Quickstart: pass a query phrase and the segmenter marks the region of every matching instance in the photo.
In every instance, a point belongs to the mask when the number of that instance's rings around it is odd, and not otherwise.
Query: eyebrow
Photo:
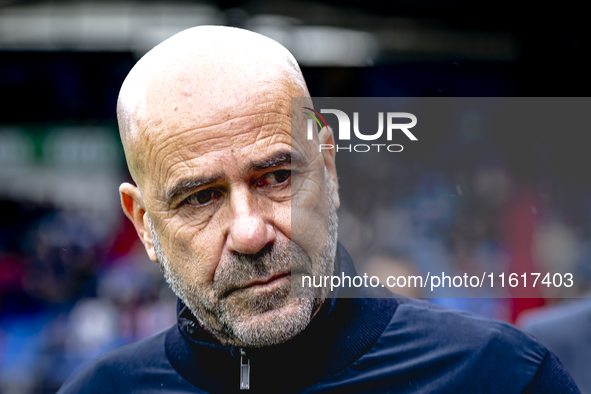
[[[247,165],[244,172],[250,172],[259,171],[274,167],[280,166],[284,164],[295,162],[296,164],[300,164],[306,161],[303,155],[296,151],[281,150],[274,153],[268,157],[264,159],[259,161],[253,162]]]
[[[170,203],[178,197],[187,193],[197,188],[214,183],[224,178],[223,174],[218,174],[208,177],[203,177],[183,179],[179,180],[173,187],[166,191],[166,202]]]
[[[259,171],[283,165],[293,161],[299,164],[303,164],[306,160],[305,156],[296,151],[281,150],[274,153],[265,159],[247,164],[243,172],[244,173]],[[208,176],[193,178],[187,178],[179,180],[175,185],[166,191],[165,199],[169,204],[180,196],[188,193],[195,189],[215,183],[225,178],[224,174],[220,173],[212,176]]]

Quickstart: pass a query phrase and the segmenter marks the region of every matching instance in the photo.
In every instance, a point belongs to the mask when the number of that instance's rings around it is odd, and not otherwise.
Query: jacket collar
[[[243,357],[243,363],[250,362],[250,392],[283,392],[296,391],[319,382],[343,370],[370,349],[380,336],[392,318],[398,304],[388,291],[371,293],[362,288],[340,289],[335,298],[327,299],[318,313],[304,331],[294,338],[282,344],[263,348],[243,349],[232,346],[223,346],[199,325],[189,309],[179,299],[178,308],[178,324],[167,332],[165,342],[166,353],[172,366],[183,378],[206,392],[240,392],[241,350],[247,355]],[[339,242],[337,252],[338,272],[352,277],[357,274],[350,257],[344,248]],[[380,299],[364,298],[369,297],[385,297]]]

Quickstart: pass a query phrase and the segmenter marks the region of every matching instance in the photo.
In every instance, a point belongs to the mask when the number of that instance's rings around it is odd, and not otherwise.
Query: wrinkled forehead
[[[156,82],[150,85],[146,92],[145,108],[141,112],[139,130],[146,134],[143,145],[144,150],[152,149],[157,144],[170,139],[183,138],[191,134],[190,142],[203,153],[217,149],[217,145],[225,145],[229,142],[246,138],[258,143],[265,139],[269,143],[278,141],[304,149],[296,135],[292,137],[291,122],[292,116],[291,97],[305,95],[286,69],[268,70],[261,64],[261,69],[243,68],[222,63],[216,73],[204,75],[200,72],[202,65],[189,62],[186,67],[169,72]]]

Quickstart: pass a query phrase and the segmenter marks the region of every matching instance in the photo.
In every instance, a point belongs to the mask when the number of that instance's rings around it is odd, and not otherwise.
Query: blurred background
[[[591,85],[587,52],[591,43],[584,13],[571,2],[561,2],[560,10],[538,6],[519,8],[507,0],[479,3],[464,0],[411,2],[407,0],[241,1],[36,1],[0,0],[0,355],[0,394],[54,393],[64,380],[100,353],[167,328],[175,322],[175,298],[163,280],[156,264],[149,261],[130,223],[121,215],[117,185],[130,180],[119,141],[114,109],[120,85],[133,64],[151,47],[185,28],[207,23],[247,28],[275,39],[288,48],[300,63],[312,96],[423,97],[588,96]],[[337,157],[344,202],[340,211],[340,237],[363,272],[421,272],[434,266],[465,273],[471,266],[562,267],[575,273],[581,284],[567,294],[545,293],[536,298],[521,298],[511,294],[495,299],[470,298],[434,299],[437,303],[514,323],[524,312],[588,294],[590,281],[591,185],[588,136],[566,128],[540,134],[534,126],[488,133],[468,117],[458,130],[444,130],[429,149],[392,160],[392,171],[373,171],[360,180],[344,176],[356,162]],[[368,191],[377,182],[391,182],[394,194],[372,196]]]

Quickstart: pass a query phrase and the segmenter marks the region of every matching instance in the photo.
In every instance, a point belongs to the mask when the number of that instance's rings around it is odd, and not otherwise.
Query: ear
[[[157,259],[152,240],[151,234],[149,229],[148,216],[145,209],[143,198],[138,188],[130,183],[123,183],[119,188],[121,199],[122,208],[125,214],[134,225],[138,235],[144,246],[149,257],[152,261],[157,262]]]
[[[323,159],[326,168],[332,195],[336,210],[340,205],[340,200],[338,190],[338,181],[335,162],[336,146],[332,130],[330,127],[323,127],[318,135],[320,144],[328,144],[333,146],[333,148],[323,150]]]

